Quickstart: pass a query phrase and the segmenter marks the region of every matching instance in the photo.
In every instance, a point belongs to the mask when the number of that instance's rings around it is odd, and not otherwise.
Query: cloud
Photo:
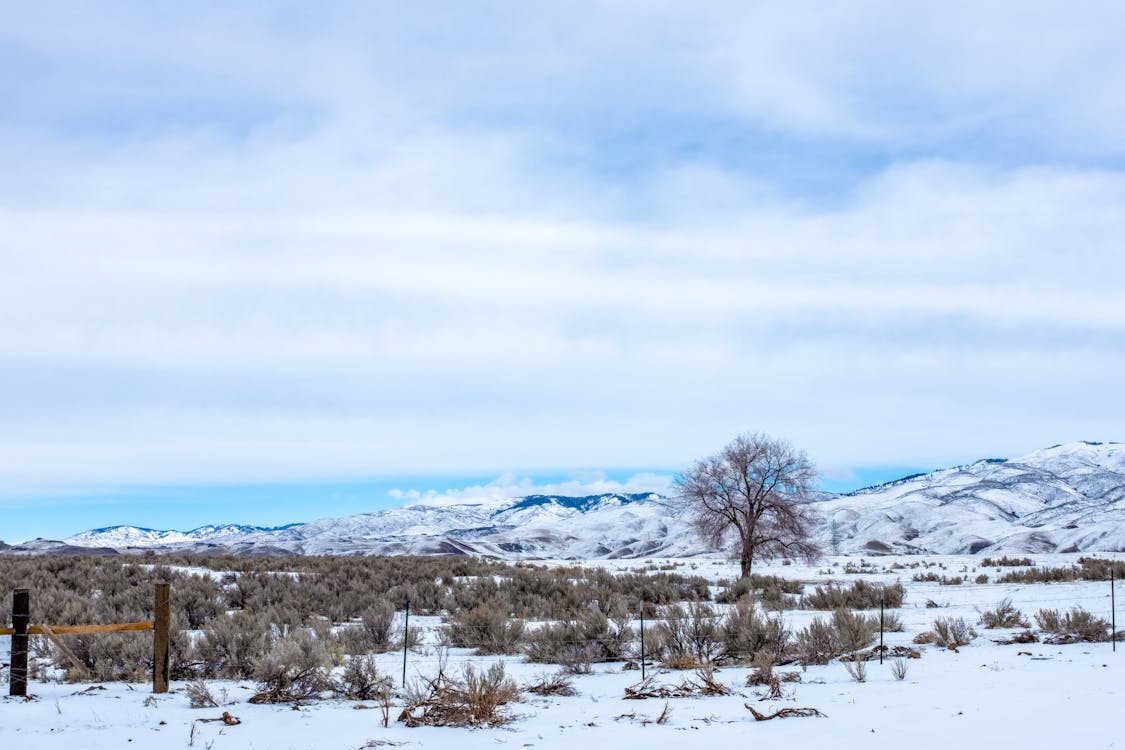
[[[634,474],[623,481],[610,480],[604,477],[578,476],[561,482],[543,483],[511,473],[507,473],[486,484],[440,491],[392,490],[388,493],[393,499],[408,500],[410,504],[435,505],[442,506],[500,501],[533,495],[584,496],[618,493],[627,494],[655,493],[669,495],[673,490],[672,476],[668,475],[649,473]]]
[[[12,98],[0,123],[3,156],[0,275],[0,476],[11,484],[312,478],[418,473],[555,473],[575,467],[680,467],[748,428],[784,435],[826,465],[886,464],[941,465],[1081,438],[1112,439],[1125,414],[1111,397],[1122,362],[1125,174],[1118,112],[1125,62],[1111,36],[1118,6],[1064,6],[948,5],[923,11],[880,3],[780,10],[761,4],[700,8],[589,2],[547,12],[488,5],[483,17],[366,3],[306,17],[295,9],[73,10],[65,24],[37,5],[1,31]]]

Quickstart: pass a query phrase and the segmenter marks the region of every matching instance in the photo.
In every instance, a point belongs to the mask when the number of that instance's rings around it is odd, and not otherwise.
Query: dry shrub
[[[611,618],[596,610],[588,610],[575,620],[559,623],[549,623],[536,629],[525,631],[523,649],[528,661],[535,663],[557,663],[573,674],[587,674],[592,672],[592,663],[619,660],[626,658],[634,636],[634,631],[627,623],[627,618],[623,615]]]
[[[259,692],[248,700],[252,703],[297,703],[318,698],[324,692],[333,687],[327,671],[328,657],[324,644],[303,630],[299,630],[277,640],[266,654],[254,662],[254,677],[259,683]]]
[[[1029,627],[1022,614],[1013,604],[1010,598],[1005,598],[998,603],[995,608],[981,613],[980,623],[985,629]]]
[[[361,654],[390,651],[394,644],[395,611],[393,605],[383,599],[372,604],[362,612],[356,625],[344,631],[344,641],[349,653]]]
[[[1096,617],[1081,607],[1075,607],[1063,615],[1057,610],[1042,609],[1036,614],[1035,619],[1041,630],[1053,634],[1043,642],[1053,644],[1062,644],[1080,642],[1101,642],[1110,640],[1109,633],[1110,623],[1104,619]]]
[[[849,661],[843,662],[844,667],[849,675],[855,682],[860,683],[866,682],[867,674],[867,661],[860,659],[857,659]]]
[[[523,620],[511,618],[507,614],[507,608],[493,602],[451,616],[446,632],[451,646],[475,648],[478,654],[504,654],[513,653],[521,641],[525,628]]]
[[[796,654],[803,665],[826,664],[841,653],[837,648],[832,626],[817,616],[811,621],[807,627],[797,632],[795,643]]]
[[[741,578],[715,597],[718,603],[731,604],[747,597],[756,599],[765,610],[775,611],[796,608],[800,603],[799,597],[803,590],[803,584],[799,581],[772,576],[755,575]]]
[[[995,583],[1044,583],[1069,582],[1081,579],[1080,567],[1074,565],[1063,567],[1043,567],[1009,571],[995,579]]]
[[[246,679],[253,675],[256,661],[266,653],[270,644],[270,623],[266,618],[255,614],[240,612],[232,616],[215,618],[205,630],[195,649],[196,658],[202,677],[221,677],[233,679]]]
[[[724,660],[750,662],[757,662],[760,656],[769,660],[771,664],[782,663],[792,659],[789,654],[792,633],[785,628],[780,616],[769,617],[760,615],[751,599],[744,597],[727,614],[722,623],[720,632],[723,648],[722,656]]]
[[[1125,561],[1114,561],[1098,558],[1083,557],[1078,560],[1079,565],[1052,568],[1044,567],[1020,571],[1012,571],[996,580],[997,582],[1010,583],[1062,582],[1079,580],[1098,581],[1107,581],[1112,576],[1118,579],[1125,579]]]
[[[917,634],[912,640],[913,643],[917,645],[925,645],[934,643],[936,637],[934,631],[924,631]]]
[[[716,614],[709,605],[698,602],[689,602],[685,605],[672,605],[664,609],[664,621],[653,628],[654,653],[658,654],[667,666],[674,669],[688,669],[711,663],[723,650]]]
[[[834,612],[831,620],[827,622],[818,617],[813,619],[807,627],[798,632],[796,639],[796,652],[804,665],[824,664],[841,655],[863,649],[874,639],[878,629],[878,616],[868,616],[841,609]]]
[[[879,628],[878,618],[874,616],[866,616],[844,609],[837,609],[832,615],[832,624],[839,649],[844,652],[856,651],[865,647],[875,638]]]
[[[953,650],[969,644],[977,635],[963,618],[948,617],[950,618],[936,618],[933,631],[935,645]]]
[[[351,700],[386,700],[393,691],[393,684],[391,678],[380,673],[374,657],[370,656],[363,656],[350,658],[340,679],[335,686],[335,692]]]
[[[217,707],[220,705],[218,700],[214,697],[210,689],[202,679],[196,679],[186,684],[184,688],[189,698],[189,705],[193,708]]]
[[[436,677],[426,680],[414,689],[398,719],[409,727],[428,726],[445,726],[464,727],[497,726],[510,722],[513,718],[501,709],[508,704],[519,701],[519,689],[515,682],[507,676],[503,663],[495,663],[486,670],[478,670],[471,664],[466,665],[460,678],[451,678],[440,669]]]
[[[883,628],[884,632],[903,632],[904,626],[900,616],[897,612],[885,612],[883,619]]]
[[[849,587],[841,587],[833,583],[815,588],[813,593],[804,597],[801,602],[801,608],[823,610],[854,609],[878,609],[882,600],[884,608],[893,609],[901,607],[905,594],[905,589],[901,583],[885,584],[875,584],[859,579]]]
[[[132,682],[141,682],[151,675],[152,649],[151,640],[134,633],[111,633],[68,637],[67,647],[85,667],[81,671],[51,643],[50,652],[54,665],[66,668],[66,678],[71,681],[90,680],[101,682],[117,681]]]
[[[799,672],[793,671],[778,673],[773,670],[773,662],[764,655],[755,661],[755,669],[747,678],[746,684],[750,687],[756,687],[761,686],[766,688],[765,692],[759,695],[759,700],[776,700],[785,697],[781,687],[783,682],[799,682],[801,677]]]
[[[998,559],[993,559],[989,557],[983,558],[980,562],[980,567],[1010,567],[1031,566],[1035,564],[1031,559],[1026,557],[1022,558],[1011,558],[1006,555]]]
[[[1084,580],[1099,581],[1110,580],[1111,576],[1117,580],[1125,580],[1125,561],[1086,557],[1081,557],[1077,560],[1081,568],[1081,576]]]
[[[891,662],[891,671],[894,678],[899,681],[904,680],[907,675],[909,667],[909,664],[906,658],[898,657]]]

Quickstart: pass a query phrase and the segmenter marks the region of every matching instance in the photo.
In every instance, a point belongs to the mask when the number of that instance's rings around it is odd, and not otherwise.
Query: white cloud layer
[[[576,2],[545,11],[484,4],[474,11],[363,3],[314,12],[297,6],[25,7],[0,32],[0,82],[11,95],[0,120],[0,378],[0,478],[8,488],[91,483],[300,479],[424,473],[556,472],[577,467],[681,467],[747,428],[785,436],[824,465],[938,465],[1076,439],[1121,439],[1123,369],[1125,238],[1125,56],[1115,34],[1124,20],[1120,4],[945,4],[924,9],[895,3],[694,5]],[[498,483],[426,499],[490,495],[528,482],[505,474]]]
[[[564,481],[544,483],[509,472],[486,484],[442,490],[392,490],[388,493],[392,498],[412,504],[448,506],[452,505],[509,501],[514,498],[536,495],[548,495],[578,497],[608,494],[627,494],[656,493],[668,496],[673,490],[673,479],[671,475],[651,473],[637,473],[622,481],[608,479],[602,472],[591,472],[584,475],[574,476]]]

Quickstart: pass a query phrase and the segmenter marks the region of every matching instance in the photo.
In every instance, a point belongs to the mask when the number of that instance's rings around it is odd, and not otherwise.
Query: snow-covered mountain
[[[1014,460],[987,459],[968,465],[907,478],[818,502],[816,507],[824,523],[819,536],[828,552],[836,548],[842,553],[935,552],[950,554],[1012,552],[1125,551],[1125,444],[1080,442],[1054,446]]]
[[[511,500],[447,505],[415,505],[373,513],[326,519],[276,528],[233,526],[207,526],[187,532],[155,530],[121,526],[86,531],[64,541],[68,546],[109,547],[124,551],[153,549],[216,553],[273,554],[480,554],[506,558],[543,557],[580,559],[649,556],[680,556],[707,552],[703,544],[692,534],[689,525],[662,496],[651,494],[608,494],[584,497],[534,495]]]
[[[1092,552],[1125,550],[1125,445],[1081,442],[1055,446],[1014,460],[992,459],[902,479],[844,495],[822,494],[811,505],[819,521],[817,536],[826,552],[838,554]],[[153,549],[214,553],[267,554],[483,554],[509,559],[538,558],[588,559],[651,556],[689,556],[709,551],[669,499],[653,494],[608,494],[587,497],[531,496],[504,501],[442,505],[415,505],[378,512],[272,528],[228,525],[206,526],[186,532],[160,531],[123,526],[88,531],[61,542],[37,541],[15,546],[0,545],[0,553],[78,550],[82,548],[131,552]]]
[[[161,547],[189,545],[199,542],[208,543],[237,539],[256,533],[277,531],[290,527],[261,527],[233,524],[208,525],[186,532],[170,530],[156,530],[131,526],[118,526],[95,529],[78,534],[66,540],[70,544],[80,546],[102,546],[115,548],[136,547]]]

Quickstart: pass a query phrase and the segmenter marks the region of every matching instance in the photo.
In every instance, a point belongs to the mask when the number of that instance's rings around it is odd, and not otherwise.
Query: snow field
[[[32,682],[33,701],[5,698],[0,703],[0,747],[55,748],[360,748],[370,743],[441,749],[494,746],[553,748],[683,748],[686,743],[703,742],[717,748],[753,745],[850,748],[948,748],[981,746],[1035,748],[1109,748],[1123,745],[1120,713],[1125,642],[1115,654],[1109,643],[997,645],[991,641],[1018,630],[985,630],[978,624],[979,612],[1008,597],[1029,621],[1040,608],[1068,609],[1076,605],[1108,620],[1111,614],[1108,582],[943,585],[910,580],[915,573],[931,571],[950,576],[996,575],[995,569],[979,569],[979,558],[965,557],[869,558],[866,574],[841,574],[845,561],[858,566],[858,558],[827,559],[813,566],[765,566],[758,572],[805,580],[807,591],[832,579],[845,586],[858,579],[903,583],[907,592],[904,607],[897,611],[906,631],[886,634],[886,645],[907,645],[937,617],[964,617],[980,635],[958,653],[923,645],[921,659],[911,660],[905,681],[895,681],[888,663],[869,662],[866,683],[855,683],[839,661],[802,670],[802,683],[785,684],[785,700],[757,702],[761,689],[744,687],[749,667],[724,667],[715,677],[737,693],[731,696],[669,699],[670,719],[664,724],[653,723],[666,704],[664,700],[624,701],[624,689],[640,680],[638,671],[623,671],[620,663],[595,665],[595,674],[573,677],[578,696],[540,698],[529,695],[509,709],[517,718],[506,726],[491,729],[409,728],[394,721],[402,703],[392,708],[391,725],[384,730],[380,709],[356,710],[354,701],[326,700],[300,706],[247,704],[256,687],[250,682],[210,681],[213,694],[228,697],[221,709],[191,709],[181,682],[168,695],[152,696],[148,685],[106,684],[104,691],[81,684]],[[456,674],[466,662],[484,666],[500,660],[521,685],[557,667],[523,663],[518,655],[481,658],[464,649],[449,649],[446,668]],[[408,678],[433,675],[443,657],[434,647],[440,617],[411,617],[411,625],[424,628],[427,647],[408,655]],[[704,559],[653,562],[716,580],[737,577],[737,568],[724,561]],[[756,723],[744,707],[747,701],[766,714],[783,707],[815,707],[828,718],[792,718]],[[379,654],[379,668],[400,684],[402,653]],[[798,630],[821,612],[789,610],[782,615],[789,629]],[[242,719],[238,727],[197,721],[218,716],[225,710]],[[694,673],[659,670],[658,683],[677,684]],[[597,563],[612,570],[635,569],[645,564],[635,560]],[[888,570],[894,562],[908,565],[923,560],[946,567]],[[1070,564],[1073,556],[1036,556],[1036,564]],[[9,639],[0,637],[0,656],[5,662]],[[946,606],[926,608],[927,599]]]

